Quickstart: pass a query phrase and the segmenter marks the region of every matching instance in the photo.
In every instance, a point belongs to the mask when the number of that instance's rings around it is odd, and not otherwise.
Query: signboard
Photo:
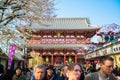
[[[14,55],[16,49],[16,45],[10,45],[9,49],[8,60],[8,69],[12,68],[11,67]]]

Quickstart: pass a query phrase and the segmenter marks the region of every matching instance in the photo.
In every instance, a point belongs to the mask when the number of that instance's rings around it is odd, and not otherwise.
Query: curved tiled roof
[[[66,30],[64,31],[70,30],[74,30],[83,31],[83,34],[86,29],[88,31],[93,30],[90,32],[98,30],[101,28],[98,26],[91,26],[88,18],[55,18],[50,21],[47,21],[42,24],[37,25],[39,24],[33,24],[32,23],[31,28],[38,30],[42,30],[40,31],[44,30],[42,31],[47,30],[49,31],[50,30]],[[81,47],[85,47],[85,44],[27,44],[27,47],[30,48],[39,48],[37,47],[42,48],[68,48]]]
[[[49,20],[51,21],[44,21],[43,24],[37,25],[39,24],[32,24],[31,27],[35,29],[35,28],[38,29],[46,30],[49,29],[66,29],[64,30],[69,29],[94,29],[98,28],[98,29],[101,27],[97,26],[91,26],[88,18],[55,18],[53,19]]]

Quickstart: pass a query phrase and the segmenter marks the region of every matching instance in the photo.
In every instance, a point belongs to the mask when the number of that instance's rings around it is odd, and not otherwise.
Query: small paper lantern
[[[87,66],[89,63],[90,65],[90,61],[86,61]]]
[[[98,60],[94,60],[94,64],[97,64],[98,62]]]
[[[86,65],[85,63],[86,67],[88,67],[90,63],[90,61],[86,61]]]

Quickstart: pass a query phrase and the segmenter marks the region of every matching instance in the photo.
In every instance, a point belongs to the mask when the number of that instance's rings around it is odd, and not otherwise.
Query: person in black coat
[[[57,76],[57,80],[67,80],[68,79],[66,73],[67,73],[68,65],[64,65],[61,70],[61,71]]]
[[[53,69],[53,65],[52,67],[51,65],[47,67],[47,71],[46,75],[45,80],[56,80],[57,78],[57,77],[54,67]]]
[[[2,80],[4,76],[4,67],[1,63],[0,65],[0,80]]]

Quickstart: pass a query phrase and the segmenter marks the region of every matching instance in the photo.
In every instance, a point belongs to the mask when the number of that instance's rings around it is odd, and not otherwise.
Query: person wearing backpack
[[[112,57],[108,56],[102,56],[100,59],[100,70],[96,72],[92,73],[89,74],[85,76],[85,80],[117,80],[113,75],[112,73],[114,64],[114,59]]]

